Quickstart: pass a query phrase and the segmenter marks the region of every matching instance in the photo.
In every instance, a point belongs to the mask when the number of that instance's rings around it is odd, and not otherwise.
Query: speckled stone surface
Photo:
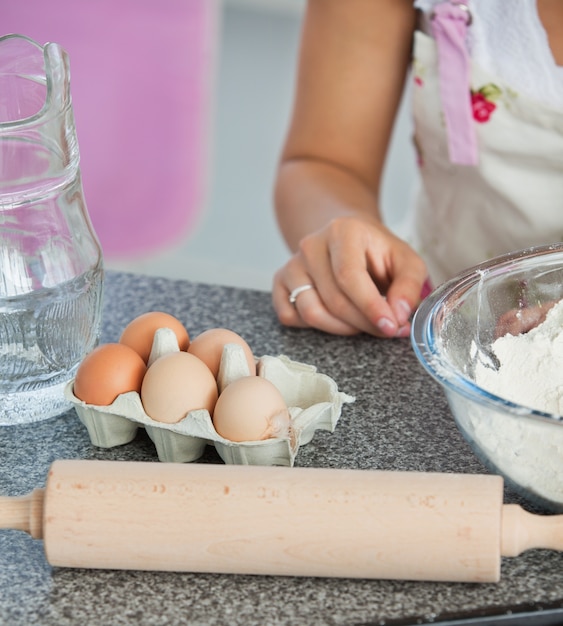
[[[400,619],[415,622],[417,617],[490,610],[506,606],[563,604],[563,554],[545,550],[530,551],[516,558],[503,560],[501,582],[494,584],[441,583],[343,579],[328,579],[120,571],[103,571],[51,568],[44,557],[43,544],[20,531],[0,529],[0,623],[12,626],[35,624],[64,626],[73,624],[200,625],[339,625],[392,623]],[[364,336],[350,338],[334,337],[313,331],[282,328],[277,322],[267,293],[111,272],[106,275],[103,342],[115,341],[128,321],[148,310],[164,310],[180,318],[193,336],[210,327],[229,327],[244,336],[257,356],[285,354],[292,359],[312,364],[335,380],[340,390],[357,397],[355,403],[345,405],[335,433],[317,432],[311,443],[300,449],[295,465],[302,466],[481,473],[486,472],[456,429],[441,390],[420,367],[408,340],[383,341]],[[26,426],[0,427],[0,495],[21,495],[44,485],[49,466],[54,459],[67,458],[158,461],[151,441],[142,430],[131,444],[108,450],[94,448],[73,409],[60,417]],[[221,463],[213,449],[209,447],[201,462]],[[506,489],[505,502],[522,502]]]

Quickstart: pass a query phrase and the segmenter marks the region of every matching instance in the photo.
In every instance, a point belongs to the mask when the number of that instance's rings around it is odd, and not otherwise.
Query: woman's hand
[[[311,327],[335,334],[348,335],[364,332],[381,337],[406,337],[410,331],[410,316],[418,304],[426,273],[423,261],[408,245],[382,225],[378,220],[362,216],[336,218],[320,230],[303,238],[296,253],[275,275],[273,289],[273,305],[282,324],[297,327]],[[300,286],[310,284],[314,287],[300,293],[293,304],[289,300],[290,293]]]

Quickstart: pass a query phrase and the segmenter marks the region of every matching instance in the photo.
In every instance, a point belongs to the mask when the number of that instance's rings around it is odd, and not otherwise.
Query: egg
[[[224,346],[229,343],[233,343],[242,346],[247,360],[250,375],[256,375],[256,365],[253,353],[246,341],[239,335],[231,330],[223,328],[215,328],[204,331],[192,340],[188,349],[188,352],[199,358],[209,367],[215,378],[217,378]]]
[[[209,368],[198,358],[186,352],[174,352],[162,356],[155,360],[148,368],[141,387],[141,399],[144,409],[148,416],[157,421],[171,424],[182,420],[191,410],[206,409],[211,415],[218,397],[217,383]]]
[[[118,343],[110,343],[100,345],[87,355],[79,365],[73,385],[73,393],[79,399],[89,404],[101,406],[110,405],[121,394],[133,391],[140,392],[143,379],[147,368],[145,362],[137,352],[128,346]]]
[[[227,386],[220,395],[215,406],[212,420],[217,433],[224,438],[234,442],[265,440],[271,438],[288,437],[291,430],[291,421],[288,409],[283,397],[277,387],[267,379],[257,376],[250,376],[237,379]]]
[[[179,348],[184,351],[188,349],[190,341],[189,334],[183,324],[176,318],[168,313],[157,311],[153,311],[141,315],[132,320],[125,328],[120,337],[119,342],[130,347],[136,351],[143,359],[147,363],[150,355],[155,333],[160,328],[170,328],[175,334],[178,341]]]

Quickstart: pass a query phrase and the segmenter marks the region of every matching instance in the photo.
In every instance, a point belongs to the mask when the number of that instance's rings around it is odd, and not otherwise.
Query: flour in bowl
[[[530,419],[524,411],[511,414],[486,405],[470,404],[459,410],[456,419],[468,436],[477,443],[481,451],[498,470],[516,484],[534,494],[559,510],[563,510],[563,422],[558,419]],[[563,414],[563,300],[550,309],[542,323],[528,332],[517,335],[506,335],[493,342],[492,349],[501,363],[497,371],[480,363],[476,365],[475,380],[480,386],[496,395],[518,404],[557,415]]]
[[[492,349],[501,364],[497,370],[477,364],[476,381],[480,386],[494,394],[516,403],[541,411],[563,416],[563,300],[549,310],[544,321],[539,325],[526,333],[515,335],[508,334],[493,342]]]

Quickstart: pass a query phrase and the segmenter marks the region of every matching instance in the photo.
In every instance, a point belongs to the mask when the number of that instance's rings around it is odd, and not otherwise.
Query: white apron
[[[461,271],[494,256],[532,246],[557,242],[563,240],[563,113],[515,92],[499,78],[487,74],[472,61],[469,66],[473,122],[476,133],[477,164],[473,165],[458,165],[451,162],[448,150],[448,139],[440,97],[438,65],[438,50],[435,39],[418,30],[415,35],[413,74],[413,108],[415,135],[414,139],[419,161],[422,185],[414,216],[411,243],[426,261],[432,286],[436,286]]]

